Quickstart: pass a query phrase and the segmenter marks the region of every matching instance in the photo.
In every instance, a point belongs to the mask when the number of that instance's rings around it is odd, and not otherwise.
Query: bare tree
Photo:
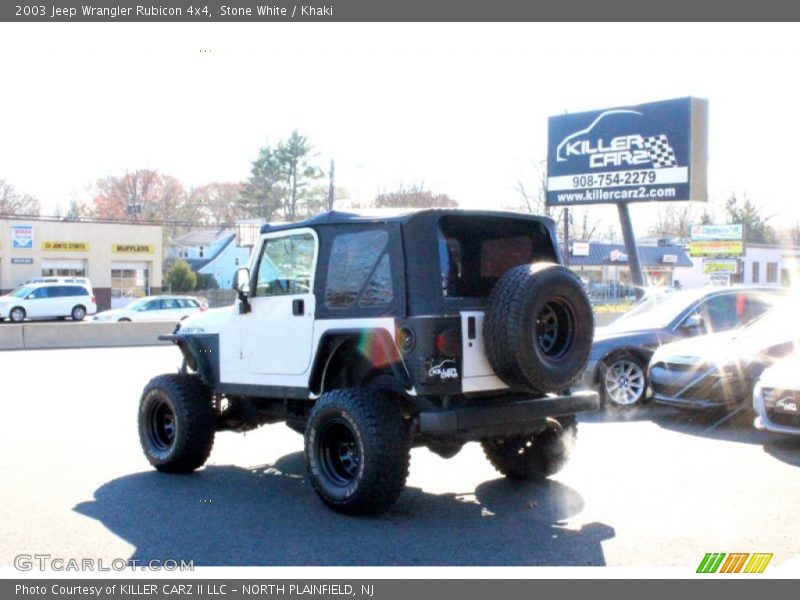
[[[397,191],[389,192],[383,192],[376,197],[374,203],[375,207],[382,208],[429,208],[433,207],[446,208],[458,207],[458,203],[447,195],[442,193],[436,194],[429,190],[424,190],[424,183],[419,183],[407,188],[402,183]]]
[[[39,201],[34,197],[27,194],[21,194],[15,191],[13,187],[6,181],[0,178],[0,214],[7,215],[16,215],[37,216],[40,214],[41,206]]]
[[[656,221],[650,229],[650,233],[655,236],[662,237],[673,237],[686,240],[690,237],[691,227],[694,219],[692,207],[689,203],[683,202],[678,205],[670,203],[660,207],[657,213]]]

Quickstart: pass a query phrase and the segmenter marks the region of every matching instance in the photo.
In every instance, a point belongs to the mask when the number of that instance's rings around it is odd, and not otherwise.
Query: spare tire
[[[562,392],[580,377],[587,363],[594,335],[594,321],[590,302],[578,278],[564,266],[550,263],[538,263],[531,265],[522,265],[509,270],[496,283],[491,293],[483,325],[483,337],[487,357],[496,375],[512,388],[531,390],[539,393]]]

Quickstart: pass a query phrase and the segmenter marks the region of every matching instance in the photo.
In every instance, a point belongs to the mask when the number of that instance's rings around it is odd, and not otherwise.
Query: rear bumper
[[[597,411],[599,407],[598,393],[591,391],[582,391],[566,396],[552,396],[536,399],[517,401],[509,404],[463,407],[440,411],[428,411],[418,414],[420,434],[467,434],[490,430],[501,431],[505,428],[516,430],[520,424],[532,423],[548,417],[556,417],[572,415],[579,413]]]

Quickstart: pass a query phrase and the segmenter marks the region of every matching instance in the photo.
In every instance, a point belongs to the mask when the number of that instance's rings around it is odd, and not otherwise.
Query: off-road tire
[[[409,429],[399,408],[388,394],[364,388],[343,388],[324,393],[316,402],[308,418],[305,434],[305,459],[312,486],[324,503],[338,512],[354,515],[372,514],[383,511],[396,501],[404,489],[408,474],[410,455],[410,438]]]
[[[591,305],[579,280],[565,266],[549,263],[539,263],[532,265],[522,265],[509,270],[498,281],[491,292],[483,326],[484,343],[487,357],[495,373],[510,387],[516,389],[522,388],[541,393],[564,391],[579,379],[587,363],[593,339],[594,321]]]
[[[182,374],[165,374],[153,378],[144,389],[139,406],[138,423],[140,442],[147,460],[159,471],[173,473],[189,473],[203,465],[209,457],[214,442],[216,419],[210,390],[196,375]]]
[[[574,416],[549,419],[547,426],[542,432],[530,435],[520,435],[483,441],[482,445],[485,455],[495,469],[510,479],[523,481],[544,479],[558,472],[567,462],[577,438],[577,423]]]

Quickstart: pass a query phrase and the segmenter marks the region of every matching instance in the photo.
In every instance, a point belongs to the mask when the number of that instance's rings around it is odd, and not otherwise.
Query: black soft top
[[[395,231],[390,237],[392,269],[396,290],[401,290],[391,310],[392,316],[406,316],[458,314],[458,310],[481,309],[488,299],[482,295],[460,298],[444,298],[443,293],[442,259],[439,232],[440,222],[449,219],[451,224],[463,223],[478,236],[484,227],[499,233],[512,224],[511,231],[530,225],[533,230],[543,232],[535,253],[541,261],[562,262],[558,247],[554,220],[548,217],[514,212],[453,209],[426,209],[422,210],[385,210],[357,212],[329,211],[300,222],[264,225],[261,230],[262,234],[308,228],[315,230],[320,237],[320,256],[330,256],[334,235],[350,227],[362,229],[373,226]],[[315,291],[319,298],[323,298],[328,264],[327,259],[320,262],[320,276],[316,278]],[[323,302],[318,302],[317,316],[331,318],[342,311],[326,309]],[[358,310],[364,314],[368,311]]]
[[[427,222],[432,217],[436,219],[446,215],[456,215],[482,217],[500,217],[542,222],[547,221],[554,223],[552,219],[548,217],[508,211],[494,211],[455,209],[378,209],[370,211],[327,211],[305,220],[297,222],[272,224],[266,224],[262,226],[261,233],[269,233],[296,229],[306,227],[314,228],[321,225],[398,223],[403,225],[412,223],[418,220]]]

